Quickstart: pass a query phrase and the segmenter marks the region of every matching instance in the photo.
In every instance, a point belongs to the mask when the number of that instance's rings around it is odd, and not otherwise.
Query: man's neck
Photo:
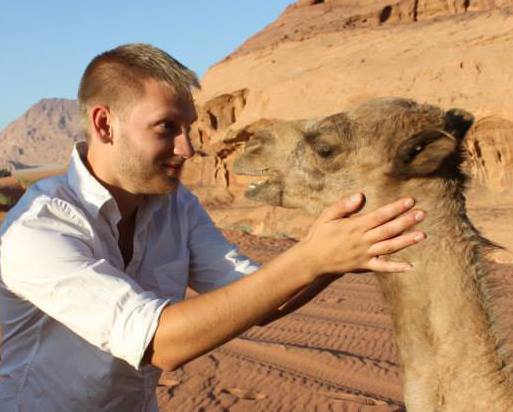
[[[120,187],[110,183],[95,170],[92,166],[89,151],[84,163],[90,172],[111,194],[115,200],[123,220],[124,220],[130,217],[144,201],[144,194],[134,194],[127,191]]]
[[[105,182],[100,181],[112,195],[114,197],[123,220],[129,218],[137,209],[144,201],[144,195],[140,194],[133,194],[124,190],[120,188],[109,184]]]

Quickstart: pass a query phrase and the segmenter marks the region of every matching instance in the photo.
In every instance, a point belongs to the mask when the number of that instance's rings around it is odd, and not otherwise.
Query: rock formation
[[[254,35],[229,56],[229,58],[249,53],[288,41],[300,41],[317,36],[322,33],[331,33],[353,28],[364,28],[386,26],[402,23],[418,22],[464,14],[491,10],[513,4],[508,0],[372,0],[300,0],[288,7],[277,20],[269,25],[262,31]]]
[[[202,156],[186,174],[190,185],[201,188],[200,195],[205,199],[214,194],[216,199],[229,199],[231,207],[239,205],[244,209],[234,220],[246,223],[241,216],[249,210],[242,195],[247,180],[230,174],[234,155],[240,152],[241,142],[251,137],[253,124],[264,119],[294,119],[326,116],[369,99],[384,96],[403,96],[423,102],[433,102],[445,108],[457,106],[468,108],[478,119],[467,141],[470,157],[465,166],[476,184],[498,193],[508,189],[513,175],[509,154],[513,148],[509,125],[513,120],[513,100],[506,85],[513,82],[513,70],[508,61],[513,61],[513,1],[341,1],[302,1],[292,5],[273,23],[251,38],[229,57],[210,69],[204,77],[202,90],[195,96],[199,107],[220,104],[219,96],[225,96],[226,107],[217,109],[217,113],[230,113],[230,103],[226,96],[234,96],[244,90],[244,106],[238,106],[236,117],[229,117],[230,127],[213,130],[206,121],[198,125],[204,143],[201,147]],[[276,226],[286,227],[292,215],[273,208],[260,208],[261,215],[254,222],[277,216],[263,231],[270,235]],[[214,211],[214,215],[227,224],[233,224],[223,211]],[[213,175],[222,177],[212,180]]]
[[[467,162],[466,168],[473,178],[474,184],[478,185],[482,188],[490,189],[499,192],[509,191],[513,186],[513,122],[499,117],[490,116],[482,118],[474,125],[468,138],[467,137],[466,145],[469,156]]]

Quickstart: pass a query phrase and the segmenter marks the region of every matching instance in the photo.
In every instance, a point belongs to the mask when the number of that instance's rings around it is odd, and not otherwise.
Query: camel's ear
[[[445,121],[445,130],[453,136],[460,142],[461,142],[474,122],[474,116],[468,112],[461,109],[452,109],[446,112]]]
[[[458,143],[455,137],[441,130],[425,130],[401,143],[396,152],[392,167],[392,171],[394,175],[404,177],[425,176],[433,173],[438,170],[444,161],[456,150]]]
[[[401,143],[397,150],[393,164],[393,174],[404,177],[423,176],[429,175],[441,169],[442,165],[453,155],[458,152],[458,147],[473,123],[474,117],[469,113],[460,109],[452,109],[446,112],[444,130],[425,130]]]

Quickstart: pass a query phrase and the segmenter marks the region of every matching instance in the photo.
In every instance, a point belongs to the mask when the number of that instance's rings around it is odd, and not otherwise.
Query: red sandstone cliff
[[[301,1],[288,7],[277,20],[251,38],[229,57],[209,70],[203,80],[203,88],[196,97],[201,110],[194,137],[202,154],[189,169],[189,184],[196,184],[206,198],[218,202],[224,199],[241,199],[247,179],[231,175],[230,170],[231,161],[251,132],[246,126],[266,117],[290,119],[322,116],[345,110],[368,99],[383,96],[402,96],[438,105],[444,108],[462,107],[475,114],[478,121],[468,140],[469,158],[467,165],[475,183],[496,192],[507,190],[511,185],[513,169],[512,147],[513,87],[513,1],[334,1]]]

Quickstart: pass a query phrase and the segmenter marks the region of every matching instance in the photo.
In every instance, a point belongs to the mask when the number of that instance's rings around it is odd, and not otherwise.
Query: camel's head
[[[290,207],[300,207],[315,213],[342,196],[357,191],[364,191],[369,201],[380,204],[403,194],[411,194],[412,180],[418,186],[431,181],[463,179],[458,167],[462,160],[462,140],[473,121],[473,116],[463,110],[453,109],[445,112],[435,106],[418,104],[410,100],[399,98],[388,98],[372,100],[347,113],[340,113],[319,119],[288,121],[274,121],[255,131],[247,143],[244,152],[234,163],[234,171],[239,174],[261,176],[266,180],[252,184],[246,194],[249,198],[269,204]]]

